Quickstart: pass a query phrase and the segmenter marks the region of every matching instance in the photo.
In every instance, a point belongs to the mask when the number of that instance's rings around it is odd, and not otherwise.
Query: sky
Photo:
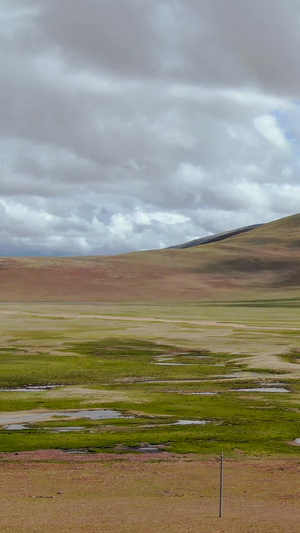
[[[300,212],[300,74],[299,61],[300,39],[300,0],[0,0],[0,256],[59,256],[113,254],[166,247],[211,234],[280,218]]]

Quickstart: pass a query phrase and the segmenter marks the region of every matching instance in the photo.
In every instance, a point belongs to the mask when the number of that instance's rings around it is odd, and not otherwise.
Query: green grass
[[[300,363],[300,349],[298,348],[292,349],[289,353],[281,355],[282,359],[283,359],[291,363],[295,363],[298,364]]]
[[[74,353],[74,355],[63,357],[63,349],[59,355],[51,355],[44,353],[31,354],[11,351],[0,353],[0,364],[1,368],[0,387],[13,387],[31,385],[52,385],[56,384],[67,385],[93,385],[125,380],[182,379],[203,379],[208,376],[221,375],[236,368],[230,364],[231,355],[223,354],[212,356],[209,363],[206,358],[193,360],[192,356],[202,356],[203,352],[192,351],[188,362],[194,361],[194,364],[181,366],[157,366],[155,357],[180,350],[173,347],[132,339],[123,339],[119,337],[76,344],[67,344],[65,351]],[[179,355],[178,362],[183,363],[185,359]],[[214,366],[220,361],[225,366]]]
[[[282,412],[277,417],[274,409],[267,413],[260,413],[260,417],[255,417],[250,420],[248,414],[243,417],[237,416],[220,425],[212,423],[204,426],[168,426],[160,425],[154,428],[143,428],[138,423],[126,425],[116,424],[107,431],[100,431],[95,434],[78,432],[57,434],[37,429],[29,431],[17,432],[1,431],[1,451],[16,451],[24,449],[61,448],[69,449],[85,447],[93,447],[101,451],[109,451],[113,452],[118,445],[135,446],[146,442],[152,444],[165,444],[167,450],[177,453],[215,453],[221,450],[228,454],[233,454],[236,447],[249,454],[254,453],[266,454],[275,453],[293,454],[296,450],[285,442],[294,439],[299,433],[300,428],[298,424],[298,433],[295,429],[296,418],[295,413],[286,413],[284,417]],[[145,420],[141,418],[140,423],[144,424]],[[58,427],[58,421],[54,425]]]
[[[176,453],[220,453],[234,454],[235,449],[243,450],[247,454],[298,454],[298,449],[287,443],[300,436],[300,419],[299,408],[300,380],[280,370],[280,378],[276,377],[277,371],[267,365],[248,369],[251,353],[278,353],[281,347],[283,360],[294,363],[299,361],[298,330],[293,330],[298,320],[298,309],[275,301],[270,313],[270,302],[262,302],[254,308],[242,302],[162,306],[128,305],[81,306],[81,320],[75,317],[78,312],[77,306],[53,304],[47,308],[47,304],[27,305],[13,304],[8,308],[16,313],[13,317],[4,315],[0,325],[2,344],[0,348],[0,388],[12,388],[31,385],[62,385],[62,387],[40,392],[0,392],[0,412],[9,412],[36,409],[59,410],[97,408],[115,409],[133,417],[99,421],[59,419],[33,424],[23,431],[0,430],[0,452],[49,448],[86,448],[115,452],[117,445],[136,446],[141,443],[164,444],[167,450]],[[271,379],[293,392],[280,394],[232,391],[238,388],[254,388]],[[84,426],[83,432],[53,433],[45,428]],[[171,424],[182,419],[211,421],[206,425],[177,426]],[[180,367],[155,365],[165,355],[170,355],[167,362],[181,363]],[[232,328],[231,323],[251,326],[250,329]],[[100,314],[111,313],[111,320],[101,320]],[[217,392],[214,396],[196,395],[197,392]],[[125,321],[117,322],[116,315],[127,317]],[[216,325],[199,322],[216,320]],[[247,379],[238,378],[240,371]],[[275,330],[266,329],[273,323]],[[142,321],[154,317],[156,321]],[[131,321],[130,316],[141,321]],[[238,377],[227,379],[231,374]]]

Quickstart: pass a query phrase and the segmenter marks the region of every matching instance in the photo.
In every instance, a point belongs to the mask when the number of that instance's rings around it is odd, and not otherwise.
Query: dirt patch
[[[70,532],[141,533],[195,533],[211,531],[215,533],[298,533],[300,516],[299,499],[299,479],[300,467],[298,460],[268,459],[226,459],[224,477],[224,518],[218,518],[218,498],[219,464],[215,459],[204,460],[200,457],[191,455],[177,456],[164,452],[157,454],[110,455],[106,454],[92,455],[84,454],[71,456],[59,450],[53,451],[25,452],[17,454],[2,454],[0,464],[1,531],[8,533],[43,533]]]
[[[249,369],[254,368],[254,369],[261,368],[265,369],[266,368],[278,372],[277,377],[282,377],[283,379],[289,377],[293,378],[300,377],[300,368],[298,364],[285,361],[280,356],[268,354],[262,355],[251,356],[247,360],[247,365]],[[244,363],[243,359],[237,359],[235,363]]]
[[[134,402],[134,398],[133,398],[128,394],[117,391],[111,390],[104,390],[90,389],[86,387],[80,386],[63,386],[60,388],[54,389],[48,392],[48,397],[55,398],[81,398],[86,401],[83,403],[89,403],[89,401],[96,401],[100,403],[128,401]],[[136,394],[136,401],[138,404],[141,398]]]

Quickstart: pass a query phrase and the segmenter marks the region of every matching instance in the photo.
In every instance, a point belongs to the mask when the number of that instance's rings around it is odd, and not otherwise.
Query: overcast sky
[[[300,129],[300,0],[0,0],[0,163],[0,255],[78,255],[107,254],[164,247],[207,235],[251,224],[270,221],[300,211],[299,151]]]

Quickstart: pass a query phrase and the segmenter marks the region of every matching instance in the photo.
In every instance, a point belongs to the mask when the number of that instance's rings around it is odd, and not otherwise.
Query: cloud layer
[[[300,211],[299,154],[300,120],[300,76],[298,53],[300,46],[300,4],[298,0],[242,0],[78,0],[0,0],[1,119],[0,124],[1,173],[0,178],[0,255],[55,255],[104,254],[161,247],[250,224],[264,222]]]

